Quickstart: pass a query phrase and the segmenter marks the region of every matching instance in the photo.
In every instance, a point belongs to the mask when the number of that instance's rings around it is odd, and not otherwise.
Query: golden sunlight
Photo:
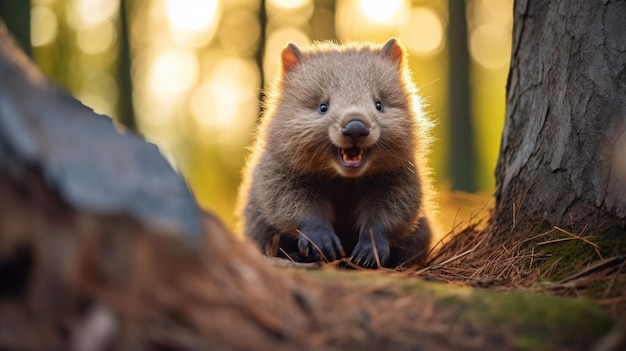
[[[118,13],[119,1],[101,0],[73,0],[70,5],[68,15],[68,22],[75,30],[79,30],[99,25],[103,22],[112,18]]]
[[[303,6],[308,3],[309,3],[310,0],[268,0],[268,5],[274,6],[281,9],[287,10],[291,10],[299,8]]]
[[[472,58],[485,68],[494,69],[505,67],[508,65],[510,58],[510,51],[508,50],[511,46],[510,32],[500,26],[487,23],[489,24],[483,24],[474,29],[470,34],[470,38],[469,47]]]
[[[153,61],[150,72],[149,85],[151,93],[160,99],[171,99],[173,95],[184,93],[191,88],[198,78],[199,70],[197,57],[194,53],[188,50],[178,49],[171,49],[160,53]]]
[[[489,69],[497,69],[504,68],[508,65],[510,57],[511,40],[512,20],[511,14],[513,5],[512,0],[476,0],[470,3],[468,11],[474,15],[469,18],[469,47],[470,53],[473,59],[482,66]]]
[[[337,37],[342,40],[357,40],[378,41],[382,42],[392,36],[398,35],[398,24],[406,21],[410,12],[410,4],[405,0],[382,1],[362,0],[344,0],[337,2],[336,15],[336,27]]]
[[[191,96],[190,109],[193,117],[198,126],[202,128],[202,133],[214,131],[219,131],[221,136],[226,137],[236,131],[246,131],[248,126],[252,125],[258,112],[258,108],[256,103],[259,81],[259,73],[254,61],[235,58],[222,59],[215,67],[209,79],[197,87]],[[250,106],[254,108],[246,108]]]
[[[57,18],[53,11],[49,8],[44,6],[34,6],[31,11],[31,44],[36,47],[47,45],[53,42],[57,38],[58,23]]]
[[[366,19],[371,22],[383,24],[387,24],[399,18],[400,16],[407,7],[406,0],[391,0],[387,1],[373,0],[359,0],[359,10],[365,15]]]
[[[261,33],[261,25],[257,16],[252,11],[239,11],[235,12],[231,12],[228,16],[224,16],[220,23],[220,28],[218,35],[220,43],[227,52],[240,56],[253,56],[257,49]]]
[[[205,30],[214,25],[218,17],[219,4],[218,0],[166,0],[166,12],[170,23],[178,30],[185,32],[200,32]]]
[[[440,18],[436,12],[430,8],[424,7],[416,7],[411,12],[409,17],[399,28],[399,33],[404,43],[411,52],[415,54],[424,56],[437,54],[443,49],[444,43],[444,27]]]
[[[116,29],[112,21],[106,21],[94,26],[88,27],[77,32],[77,45],[82,51],[88,54],[97,54],[102,53],[112,48],[116,41],[117,37]]]

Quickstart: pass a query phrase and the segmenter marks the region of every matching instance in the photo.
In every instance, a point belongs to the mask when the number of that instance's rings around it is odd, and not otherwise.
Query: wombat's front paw
[[[302,255],[306,257],[309,262],[317,262],[324,261],[328,262],[333,261],[342,257],[345,255],[340,240],[334,232],[330,231],[301,231],[298,240],[298,247]]]
[[[386,235],[373,235],[373,241],[372,239],[372,235],[362,235],[356,245],[351,256],[351,261],[356,264],[368,268],[378,268],[377,257],[381,266],[383,266],[388,262],[390,255],[390,246]]]

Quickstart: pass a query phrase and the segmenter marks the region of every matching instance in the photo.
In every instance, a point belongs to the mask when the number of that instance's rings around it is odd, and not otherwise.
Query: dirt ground
[[[626,329],[623,324],[615,324],[623,314],[623,285],[610,287],[610,297],[603,298],[586,295],[587,286],[572,284],[573,278],[551,283],[543,281],[541,273],[531,269],[525,271],[502,264],[498,267],[486,267],[477,255],[460,263],[461,258],[479,253],[475,244],[473,252],[442,253],[428,266],[402,272],[392,271],[342,271],[330,266],[304,275],[316,277],[324,292],[314,309],[322,312],[330,325],[316,333],[315,346],[332,345],[344,349],[376,349],[387,348],[413,350],[449,350],[522,349],[579,350],[602,349],[602,343],[609,343],[607,335],[614,329],[611,349],[619,350],[626,343]],[[581,270],[578,275],[590,281],[601,281],[609,278],[624,283],[623,256],[610,261],[604,260],[598,270]],[[507,262],[490,254],[484,260]],[[478,238],[484,233],[474,233]]]
[[[456,212],[443,210],[442,217],[455,218],[450,233],[442,237],[429,256],[426,266],[392,270],[341,269],[336,262],[303,274],[319,280],[323,296],[317,303],[316,311],[327,311],[325,318],[336,318],[336,326],[320,331],[316,338],[316,346],[331,345],[346,349],[376,349],[392,347],[396,349],[462,349],[466,350],[481,349],[620,350],[626,347],[626,242],[620,233],[585,232],[573,233],[566,229],[528,221],[519,223],[516,231],[504,234],[490,224],[490,204],[485,198],[464,194],[446,194],[447,208],[465,202],[463,209]]]

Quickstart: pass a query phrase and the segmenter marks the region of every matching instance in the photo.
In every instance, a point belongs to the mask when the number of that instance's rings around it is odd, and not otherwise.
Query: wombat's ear
[[[292,70],[296,66],[300,60],[301,56],[301,52],[294,43],[289,43],[282,51],[281,57],[282,67],[284,72],[288,72]]]
[[[390,38],[383,47],[382,51],[385,56],[395,62],[399,66],[401,65],[405,55],[404,48],[395,38]]]

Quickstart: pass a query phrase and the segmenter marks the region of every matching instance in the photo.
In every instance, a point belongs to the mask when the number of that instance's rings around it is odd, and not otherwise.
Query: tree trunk
[[[626,211],[626,1],[550,0],[523,0],[515,2],[512,57],[507,86],[507,109],[499,159],[496,170],[496,224],[502,228],[516,228],[524,219],[546,221],[553,225],[564,226],[573,231],[584,230],[585,226],[623,227]]]
[[[263,64],[265,52],[265,48],[267,32],[267,21],[268,23],[266,8],[266,0],[260,0],[259,11],[258,16],[260,28],[260,32],[258,44],[257,49],[255,56],[256,62],[258,67],[261,72],[260,77],[260,84],[259,101],[264,101],[265,99],[264,93],[265,89],[265,74],[263,70],[264,65]]]
[[[27,0],[4,0],[0,2],[0,17],[4,20],[7,27],[27,55],[31,56],[31,43],[30,39],[31,31],[31,18],[30,14],[31,8],[31,1]]]
[[[475,167],[477,160],[474,144],[474,130],[472,120],[469,75],[470,62],[467,43],[466,1],[450,0],[448,2],[450,20],[448,26],[448,52],[449,70],[448,79],[450,126],[449,124],[450,138],[450,148],[448,162],[448,169],[452,183],[452,189],[471,192],[476,191]]]
[[[118,68],[119,96],[119,122],[132,131],[137,132],[137,124],[135,116],[133,98],[133,84],[131,70],[131,52],[130,43],[131,39],[130,18],[135,7],[136,3],[133,1],[120,1],[119,19],[120,23],[119,38],[119,59]]]

